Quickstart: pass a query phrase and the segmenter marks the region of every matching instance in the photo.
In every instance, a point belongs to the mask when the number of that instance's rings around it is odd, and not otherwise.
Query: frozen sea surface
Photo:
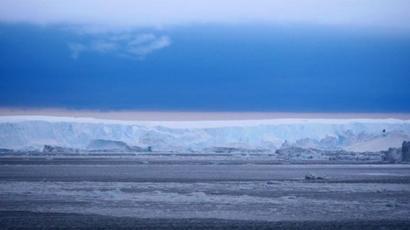
[[[85,218],[101,218],[108,222],[114,218],[119,218],[132,226],[133,221],[147,219],[149,223],[179,223],[181,228],[194,221],[201,224],[212,223],[210,227],[241,223],[245,226],[250,223],[291,223],[303,228],[300,223],[321,224],[337,223],[359,229],[376,223],[401,229],[410,228],[410,165],[323,164],[311,164],[289,165],[252,162],[245,164],[230,164],[226,161],[222,164],[212,164],[212,159],[207,159],[208,164],[192,163],[192,158],[188,161],[168,161],[163,164],[158,161],[130,164],[124,164],[119,160],[111,159],[113,163],[109,165],[105,160],[77,159],[64,165],[60,161],[14,158],[13,161],[0,159],[0,222],[8,226],[30,220],[36,222],[45,223],[48,218],[66,217],[81,220]],[[308,173],[324,179],[308,180],[304,179]],[[130,158],[128,162],[135,160]]]

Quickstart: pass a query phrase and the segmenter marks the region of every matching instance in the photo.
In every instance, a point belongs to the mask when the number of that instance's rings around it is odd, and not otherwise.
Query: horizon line
[[[268,119],[305,118],[323,118],[332,119],[336,118],[341,119],[367,119],[365,118],[382,119],[392,118],[397,119],[410,119],[410,113],[400,112],[395,113],[391,112],[383,113],[385,112],[295,112],[277,111],[278,112],[263,111],[187,111],[133,110],[118,110],[112,111],[100,110],[78,109],[44,108],[45,109],[21,108],[0,108],[0,116],[44,116],[67,117],[75,117],[117,120],[130,121],[207,121],[217,120],[221,121],[228,120],[264,120]]]

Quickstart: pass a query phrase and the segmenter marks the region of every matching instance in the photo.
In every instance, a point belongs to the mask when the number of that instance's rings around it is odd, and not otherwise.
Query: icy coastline
[[[136,146],[140,148],[151,148],[157,151],[202,151],[212,149],[231,148],[264,151],[275,151],[279,149],[291,147],[325,150],[342,150],[355,152],[378,151],[386,150],[391,147],[401,147],[403,141],[410,140],[410,121],[395,119],[287,119],[228,121],[185,121],[171,122],[161,121],[145,122],[105,120],[90,118],[83,118],[40,116],[2,116],[0,120],[0,148],[11,149],[41,149],[46,145],[50,145],[71,148],[86,149],[89,145],[97,140],[105,140],[124,143],[129,146]],[[104,145],[108,144],[103,142],[96,142]]]

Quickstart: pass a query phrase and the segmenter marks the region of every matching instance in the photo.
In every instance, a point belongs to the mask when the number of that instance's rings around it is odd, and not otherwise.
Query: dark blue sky
[[[4,24],[0,25],[0,107],[20,107],[116,110],[120,109],[153,110],[218,111],[280,111],[303,112],[410,112],[410,36],[402,33],[382,33],[341,28],[312,26],[234,25],[175,26],[160,30],[148,29],[136,29],[122,33],[81,33],[66,26],[38,26],[26,24]]]

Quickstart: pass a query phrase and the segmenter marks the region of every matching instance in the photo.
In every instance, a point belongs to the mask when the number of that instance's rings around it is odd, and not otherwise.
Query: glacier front
[[[390,119],[281,119],[259,120],[201,121],[178,121],[174,122],[158,121],[147,122],[106,120],[90,118],[79,118],[44,116],[1,116],[0,121],[0,148],[15,149],[40,149],[45,145],[54,145],[71,148],[83,149],[95,140],[105,140],[120,141],[132,146],[150,147],[155,151],[203,151],[213,148],[229,148],[256,149],[273,151],[284,146],[291,146],[329,150],[345,150],[358,152],[386,150],[390,147],[400,147],[403,141],[410,140],[410,120]]]

